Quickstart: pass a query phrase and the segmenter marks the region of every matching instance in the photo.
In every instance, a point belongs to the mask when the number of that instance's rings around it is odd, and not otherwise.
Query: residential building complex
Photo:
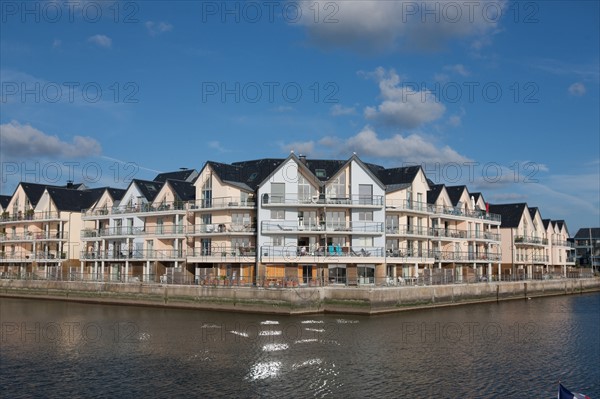
[[[577,264],[581,266],[590,267],[594,270],[600,270],[600,227],[586,227],[578,230],[573,239]]]
[[[5,275],[29,273],[39,277],[59,276],[70,279],[214,284],[255,284],[261,286],[400,284],[422,281],[436,283],[536,278],[554,274],[565,275],[574,263],[566,222],[542,219],[540,210],[523,204],[489,205],[481,193],[470,192],[466,186],[447,186],[430,182],[420,166],[389,168],[363,162],[355,154],[347,160],[318,160],[292,154],[284,159],[263,159],[230,163],[206,162],[201,170],[186,169],[160,174],[152,181],[133,179],[126,189],[100,188],[90,189],[82,185],[53,186],[21,183],[11,197],[0,196],[0,271]]]

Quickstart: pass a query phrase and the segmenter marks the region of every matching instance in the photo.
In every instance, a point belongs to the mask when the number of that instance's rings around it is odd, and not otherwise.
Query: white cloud
[[[374,76],[379,81],[380,95],[384,101],[379,105],[374,107],[366,107],[364,111],[365,118],[403,129],[408,129],[417,127],[425,123],[433,121],[440,118],[445,111],[446,107],[436,99],[433,93],[425,89],[420,90],[414,85],[401,85],[400,78],[398,74],[392,69],[388,71],[380,67],[374,72],[368,75]]]
[[[462,76],[465,77],[470,75],[470,73],[463,64],[456,64],[454,65],[448,65],[444,66],[444,70],[452,72]]]
[[[354,107],[345,107],[339,104],[336,104],[332,106],[330,110],[330,114],[333,116],[337,116],[352,115],[356,114],[356,108]]]
[[[112,44],[112,39],[105,35],[97,34],[88,38],[88,41],[101,47],[107,48],[111,48]]]
[[[462,122],[461,119],[461,117],[457,115],[451,115],[448,120],[448,124],[451,126],[456,127],[460,126]]]
[[[569,86],[568,91],[570,95],[575,96],[583,96],[586,92],[586,88],[584,84],[577,82]]]
[[[59,39],[54,39],[52,45],[53,48],[57,48],[61,46],[62,45],[62,41]]]
[[[172,30],[173,26],[173,25],[170,24],[165,22],[158,22],[148,21],[145,23],[146,29],[147,27],[148,32],[151,36],[155,36]]]
[[[437,146],[430,138],[416,134],[405,136],[397,134],[387,138],[380,138],[373,128],[365,126],[360,132],[353,136],[346,138],[342,138],[331,136],[326,136],[317,141],[297,142],[282,144],[281,149],[286,150],[293,149],[312,156],[320,155],[343,156],[355,152],[362,157],[371,157],[381,159],[390,159],[399,161],[420,163],[425,162],[438,162],[442,163],[455,162],[459,163],[468,162],[469,159],[448,146]]]
[[[480,48],[490,41],[489,35],[496,32],[502,14],[506,14],[507,0],[483,0],[475,2],[451,2],[435,0],[416,1],[335,1],[295,0],[301,10],[301,21],[292,21],[305,27],[312,42],[319,46],[327,48],[339,47],[368,52],[398,49],[421,50],[429,51],[442,49],[447,42],[458,39],[473,39],[475,48]]]
[[[291,106],[285,106],[281,105],[275,108],[274,107],[274,111],[280,113],[284,113],[293,111],[295,109]]]
[[[90,137],[80,136],[74,136],[71,142],[63,141],[57,136],[49,135],[27,124],[23,125],[16,121],[10,121],[12,122],[0,125],[1,148],[0,153],[2,157],[11,158],[37,158],[41,157],[58,158],[78,158],[99,155],[101,152],[101,145],[94,139]]]
[[[216,150],[222,153],[229,152],[229,150],[228,150],[222,146],[222,144],[218,141],[209,141],[207,144],[209,148]]]

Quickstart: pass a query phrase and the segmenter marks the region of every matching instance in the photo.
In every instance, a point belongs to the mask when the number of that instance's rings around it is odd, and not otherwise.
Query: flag
[[[574,393],[565,388],[562,384],[559,383],[558,395],[558,399],[591,399],[587,396],[579,393]]]

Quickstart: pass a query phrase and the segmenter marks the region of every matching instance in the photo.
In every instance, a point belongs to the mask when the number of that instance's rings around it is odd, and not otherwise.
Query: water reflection
[[[600,364],[600,293],[408,312],[371,317],[328,315],[285,317],[118,306],[108,306],[0,298],[0,314],[2,325],[0,375],[3,397],[28,397],[34,392],[42,396],[152,396],[351,397],[488,398],[555,397],[556,381],[560,380],[592,397],[600,397],[600,370],[590,366]]]

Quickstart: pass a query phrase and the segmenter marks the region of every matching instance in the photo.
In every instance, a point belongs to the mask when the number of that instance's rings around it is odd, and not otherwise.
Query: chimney
[[[67,189],[72,189],[74,187],[73,182],[72,180],[68,180],[66,186]]]
[[[306,159],[306,155],[300,154],[299,157],[299,159],[305,166],[307,162]]]

